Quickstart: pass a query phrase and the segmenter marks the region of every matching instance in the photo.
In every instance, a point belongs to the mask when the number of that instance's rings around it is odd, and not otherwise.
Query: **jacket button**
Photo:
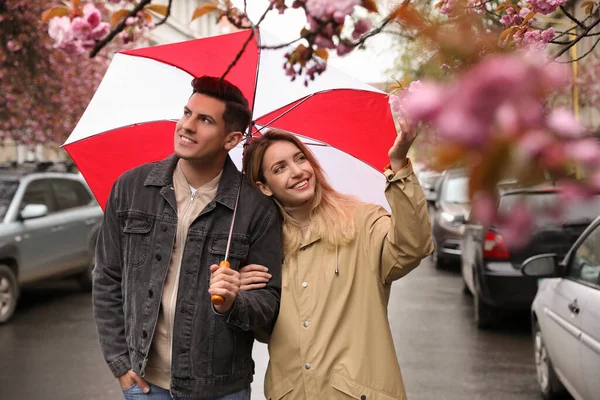
[[[308,283],[307,282],[303,282],[302,285],[303,288],[307,288],[308,287]]]
[[[153,296],[153,291],[150,289],[148,292],[149,299],[150,298],[154,297]]]
[[[362,400],[366,400],[367,399],[366,395],[361,395],[360,399]]]
[[[163,232],[166,231],[168,230],[166,229],[168,229],[166,225],[162,225],[161,228]]]
[[[304,327],[308,327],[309,326],[309,322],[308,321],[304,321],[303,325]]]
[[[311,364],[307,363],[305,365],[305,369],[308,370],[311,368]]]
[[[161,261],[162,258],[160,254],[156,254],[156,259],[157,261]]]
[[[142,338],[144,338],[144,339],[148,337],[148,335],[147,331],[143,330],[142,334]]]

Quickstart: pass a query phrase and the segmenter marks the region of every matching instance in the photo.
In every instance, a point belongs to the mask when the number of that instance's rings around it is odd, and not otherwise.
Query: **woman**
[[[273,130],[254,140],[247,148],[243,167],[248,179],[266,195],[274,198],[284,214],[284,263],[282,273],[282,291],[280,312],[269,342],[270,359],[265,379],[265,395],[270,400],[319,399],[369,399],[378,400],[407,399],[387,317],[387,306],[392,282],[414,269],[433,249],[426,199],[407,157],[408,151],[417,134],[403,130],[389,151],[390,167],[385,173],[387,181],[385,193],[392,210],[392,216],[381,206],[365,203],[337,192],[328,183],[316,158],[296,137],[282,131]],[[263,286],[269,276],[265,267],[250,265],[241,270],[242,291]]]

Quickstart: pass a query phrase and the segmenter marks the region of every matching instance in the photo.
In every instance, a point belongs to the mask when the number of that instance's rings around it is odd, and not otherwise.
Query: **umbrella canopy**
[[[192,78],[204,75],[220,77],[236,57],[252,31],[242,31],[208,38],[120,52],[115,55],[104,78],[78,124],[64,145],[85,178],[101,206],[105,206],[112,185],[123,172],[142,164],[162,159],[173,153],[175,125],[192,91]],[[357,195],[366,201],[386,204],[383,194],[384,181],[380,174],[387,162],[387,151],[397,135],[386,94],[330,66],[326,71],[307,86],[300,80],[291,81],[282,67],[287,49],[261,51],[252,39],[226,79],[241,89],[253,108],[253,120],[256,125],[282,129],[300,135],[316,154],[335,187],[340,191]],[[282,42],[262,30],[259,39],[262,45],[275,45]],[[241,146],[230,153],[237,165],[241,167]]]

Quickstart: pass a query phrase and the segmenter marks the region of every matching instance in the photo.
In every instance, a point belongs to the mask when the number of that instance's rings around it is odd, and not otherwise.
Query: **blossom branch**
[[[552,60],[555,60],[561,56],[582,39],[588,35],[599,23],[600,25],[600,17],[599,17],[591,24],[580,34],[572,41],[564,47],[553,57],[552,56]]]
[[[130,12],[127,16],[120,21],[111,31],[111,32],[95,45],[91,51],[89,57],[92,58],[103,48],[115,38],[119,33],[123,31],[126,25],[127,18],[131,17],[136,16],[138,12],[142,10],[144,7],[152,2],[152,0],[141,0]]]
[[[306,39],[313,35],[312,31],[309,33],[305,34],[289,42],[277,45],[270,45],[260,46],[261,49],[264,49],[275,50],[284,48],[296,43],[304,39]]]
[[[585,30],[586,28],[586,26],[580,21],[571,14],[569,12],[565,7],[561,5],[560,8],[563,13],[572,21],[575,23],[581,28]]]
[[[353,47],[357,47],[363,44],[370,38],[382,32],[386,27],[386,26],[392,22],[394,18],[392,14],[390,14],[385,18],[380,26],[361,36],[359,40],[353,43],[352,44]]]
[[[171,15],[172,1],[173,0],[169,0],[168,2],[167,9],[166,13],[163,19],[156,24],[156,28],[157,27],[165,23],[170,16]]]
[[[562,63],[570,63],[577,62],[581,60],[593,52],[596,46],[600,43],[600,39],[598,39],[590,49],[585,53],[576,59],[569,61],[561,61],[555,60],[555,62]]]
[[[260,18],[258,22],[254,25],[247,17],[246,19],[250,22],[251,26],[252,32],[244,43],[240,50],[238,52],[235,58],[232,62],[228,67],[221,77],[223,80],[231,70],[237,63],[245,51],[250,41],[255,37],[257,32],[256,30],[262,22],[266,16],[272,9],[273,5],[271,4],[265,11]]]

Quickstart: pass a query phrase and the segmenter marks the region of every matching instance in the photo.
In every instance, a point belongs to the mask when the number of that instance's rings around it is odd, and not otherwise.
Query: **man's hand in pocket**
[[[135,384],[139,385],[138,386],[144,393],[148,393],[151,389],[145,380],[132,370],[129,370],[128,372],[118,378],[122,391],[131,387]]]

